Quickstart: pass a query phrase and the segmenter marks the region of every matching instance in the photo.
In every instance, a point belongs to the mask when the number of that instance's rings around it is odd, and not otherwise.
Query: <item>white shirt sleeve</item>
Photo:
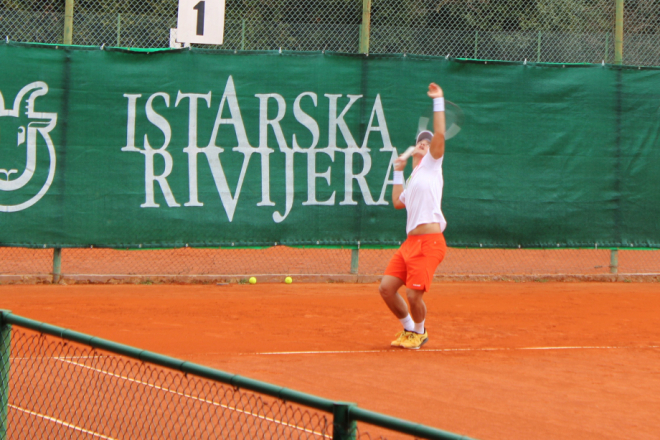
[[[433,156],[429,153],[423,157],[422,162],[426,162],[425,163],[424,165],[435,171],[441,170],[442,168],[442,164],[444,156],[444,155],[437,159],[433,158]]]

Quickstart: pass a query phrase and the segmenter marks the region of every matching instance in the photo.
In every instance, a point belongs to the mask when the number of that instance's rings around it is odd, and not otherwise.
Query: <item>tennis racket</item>
[[[464,114],[461,108],[456,104],[445,99],[445,123],[446,127],[445,136],[445,141],[454,137],[460,132],[463,125],[464,119]],[[433,131],[433,126],[432,122],[433,118],[433,111],[430,107],[419,119],[418,123],[417,134],[424,130],[428,130]]]

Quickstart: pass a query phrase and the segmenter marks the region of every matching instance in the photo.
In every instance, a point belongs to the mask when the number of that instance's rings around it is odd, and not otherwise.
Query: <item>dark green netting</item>
[[[459,134],[447,142],[443,211],[449,223],[445,234],[451,247],[659,247],[660,196],[659,101],[655,91],[660,83],[660,71],[608,65],[505,63],[400,55],[366,56],[316,52],[286,52],[234,53],[230,51],[179,50],[153,52],[7,44],[0,44],[1,94],[0,125],[0,244],[7,246],[50,247],[92,246],[122,248],[265,246],[277,245],[303,246],[392,247],[405,238],[405,212],[392,209],[389,166],[396,148],[400,153],[413,142],[420,119],[431,108],[425,89],[431,80],[443,85],[447,98],[461,106],[465,117]],[[36,157],[31,178],[15,183],[28,168],[30,145]]]

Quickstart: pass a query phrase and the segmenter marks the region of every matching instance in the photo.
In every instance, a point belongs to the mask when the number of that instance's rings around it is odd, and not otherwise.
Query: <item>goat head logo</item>
[[[57,121],[57,114],[35,111],[35,99],[48,93],[48,84],[38,81],[27,85],[18,92],[13,104],[13,108],[6,109],[2,93],[0,93],[0,168],[0,186],[0,196],[11,194],[11,204],[5,204],[5,196],[0,201],[0,212],[14,212],[23,210],[33,205],[43,197],[51,186],[55,175],[56,161],[55,149],[49,133],[55,128]],[[38,164],[45,163],[45,157],[37,161],[37,153],[47,149],[49,157],[48,174],[28,185],[35,175]],[[20,113],[25,108],[25,113]]]

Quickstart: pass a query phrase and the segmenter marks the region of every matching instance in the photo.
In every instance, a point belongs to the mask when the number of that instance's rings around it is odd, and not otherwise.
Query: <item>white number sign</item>
[[[224,29],[225,0],[179,0],[178,18],[177,27],[177,37],[176,39],[178,43],[190,43],[219,45],[223,43]]]

